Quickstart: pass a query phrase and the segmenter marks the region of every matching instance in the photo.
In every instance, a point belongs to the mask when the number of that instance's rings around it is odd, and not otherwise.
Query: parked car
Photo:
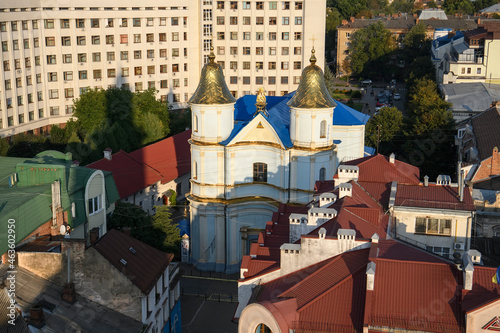
[[[372,80],[368,79],[364,79],[366,80],[362,80],[361,83],[361,84],[368,85],[372,84]]]
[[[375,110],[376,111],[375,114],[376,116],[378,113],[378,111],[381,111],[379,110],[385,107],[389,107],[392,105],[388,104],[383,104],[381,105],[376,107]]]
[[[394,96],[394,100],[397,101],[401,100],[401,97],[399,93],[395,93]]]

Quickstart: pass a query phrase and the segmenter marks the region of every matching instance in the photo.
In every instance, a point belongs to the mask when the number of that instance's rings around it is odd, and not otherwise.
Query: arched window
[[[325,180],[326,170],[324,167],[320,169],[319,175],[319,179],[320,181],[324,181]]]
[[[267,182],[267,164],[263,163],[254,163],[253,166],[253,178],[254,182]]]
[[[197,179],[197,162],[195,161],[193,161],[192,177],[193,179]]]
[[[326,138],[326,120],[322,120],[324,121],[321,121],[320,126],[320,138]]]
[[[198,119],[197,115],[194,115],[193,120],[193,130],[194,132],[198,132]]]
[[[258,325],[255,331],[255,333],[272,333],[272,330],[266,325],[261,323],[261,324]]]

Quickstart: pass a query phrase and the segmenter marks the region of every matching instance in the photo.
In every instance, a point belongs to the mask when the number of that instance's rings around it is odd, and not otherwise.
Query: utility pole
[[[383,125],[379,124],[377,126],[377,148],[376,152],[377,154],[379,153],[379,149],[380,135],[380,129],[382,126]]]

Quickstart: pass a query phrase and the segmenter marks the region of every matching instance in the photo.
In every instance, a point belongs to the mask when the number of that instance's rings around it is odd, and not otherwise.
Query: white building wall
[[[365,127],[364,125],[352,126],[342,126],[334,125],[332,135],[335,140],[340,140],[341,144],[337,145],[337,164],[342,162],[344,160],[350,160],[363,157],[364,155],[364,147]]]
[[[0,24],[6,23],[6,32],[0,32],[0,42],[7,42],[8,50],[0,53],[0,65],[8,60],[10,71],[4,71],[0,84],[0,136],[8,136],[25,131],[36,130],[48,125],[64,123],[72,117],[72,99],[80,97],[80,88],[93,87],[103,88],[129,86],[131,90],[141,89],[146,89],[151,82],[159,92],[158,98],[166,99],[175,108],[184,108],[198,84],[200,71],[209,53],[212,34],[217,60],[223,66],[228,86],[236,97],[255,92],[262,85],[270,95],[280,95],[296,90],[300,79],[301,71],[305,66],[315,38],[316,55],[320,64],[324,64],[325,0],[291,1],[263,1],[263,9],[256,9],[256,3],[251,2],[251,10],[243,10],[243,1],[238,1],[238,10],[230,10],[230,1],[224,1],[226,10],[217,10],[218,1],[187,2],[178,0],[151,0],[143,4],[130,0],[124,0],[117,3],[111,0],[90,0],[82,3],[71,0],[63,3],[56,0],[5,0],[0,5]],[[54,29],[44,29],[44,19],[54,20]],[[56,64],[47,64],[47,55],[56,55]],[[55,46],[46,46],[46,37],[54,37]],[[70,28],[61,29],[61,20],[69,20]],[[76,19],[84,19],[85,28],[76,27]],[[99,28],[91,28],[91,19],[99,19]],[[62,46],[62,37],[70,37],[70,46]],[[48,73],[56,73],[57,81],[49,82]],[[63,63],[63,55],[71,55],[72,63]],[[85,45],[77,45],[78,36],[85,37]],[[100,43],[92,45],[92,36],[100,36]],[[79,79],[79,71],[87,71],[87,79]],[[64,72],[72,72],[72,80],[64,80]],[[133,18],[140,18],[141,26],[133,26]],[[115,52],[114,60],[108,60],[106,52]],[[100,61],[93,61],[92,53],[100,53]],[[78,54],[86,54],[86,62],[78,61]],[[58,97],[49,98],[49,90],[57,91]],[[238,23],[234,25],[229,24],[231,17],[238,17]],[[133,37],[138,33],[141,37],[141,43],[135,43]],[[225,17],[225,24],[217,24],[217,17]],[[120,58],[120,52],[128,52],[128,60]],[[108,69],[116,69],[116,76],[108,76]],[[153,33],[154,42],[147,42],[148,33]],[[113,36],[114,43],[106,43],[106,36]],[[134,58],[134,51],[141,51],[141,59]],[[129,68],[129,76],[122,75],[122,68]],[[94,70],[101,70],[101,77],[94,78]],[[160,33],[166,33],[166,41],[159,41]],[[20,77],[23,86],[16,89],[16,81]],[[13,32],[11,22],[17,22],[18,30]],[[24,39],[28,39],[30,49],[24,49]],[[128,42],[121,42],[121,35],[128,35]],[[231,54],[230,47],[237,47],[237,55]],[[231,32],[237,32],[237,40],[231,40]],[[154,58],[148,58],[147,50],[153,50]],[[17,96],[23,97],[23,105],[18,105]],[[19,50],[14,50],[13,42],[18,40]],[[38,29],[32,29],[33,19],[38,23]],[[218,32],[224,32],[224,40],[218,39]],[[249,47],[249,55],[243,54],[243,47]],[[38,38],[39,47],[34,48],[34,38]],[[244,24],[244,17],[250,17],[250,24]],[[243,33],[248,33],[250,40],[243,40]],[[148,66],[154,66],[154,73],[148,73]],[[142,74],[135,73],[135,67],[141,67]],[[32,84],[27,86],[27,76],[31,76]],[[8,109],[6,103],[9,98],[13,106]],[[127,27],[121,26],[123,18],[127,20]],[[270,34],[276,32],[276,40],[271,40]],[[28,29],[23,30],[23,21],[27,21]],[[108,19],[113,19],[113,27],[108,26]],[[153,19],[151,27],[147,25],[149,17]],[[35,65],[35,57],[39,57],[40,65]],[[28,93],[32,96],[34,102],[28,102]],[[257,39],[257,33],[262,33],[263,40]],[[32,67],[26,67],[26,57],[30,62]],[[37,100],[38,92],[42,93],[42,100]],[[19,63],[19,69],[14,68],[17,59]],[[277,10],[269,10],[275,3]],[[5,89],[9,79],[11,88]],[[166,72],[162,72],[161,66],[166,66]],[[178,66],[178,72],[174,72],[174,65]],[[37,84],[37,73],[41,77]],[[221,53],[219,47],[225,47]]]
[[[472,212],[442,210],[420,209],[414,209],[406,207],[395,207],[393,210],[393,217],[395,217],[396,229],[396,238],[403,236],[404,241],[406,237],[409,242],[423,248],[430,247],[445,247],[449,249],[450,257],[455,251],[463,253],[470,248],[470,241],[472,222]],[[449,234],[445,235],[426,234],[420,233],[415,233],[416,221],[417,217],[441,219],[444,220],[451,220],[451,229]],[[463,244],[462,249],[454,249],[457,243]]]

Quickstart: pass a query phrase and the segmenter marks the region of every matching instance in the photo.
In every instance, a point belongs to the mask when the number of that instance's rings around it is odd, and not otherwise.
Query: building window
[[[141,19],[139,18],[133,18],[133,27],[140,27],[141,25]]]
[[[70,46],[71,44],[71,38],[68,36],[63,36],[65,37],[61,37],[61,42],[62,46]]]
[[[101,53],[99,52],[95,52],[97,53],[92,53],[92,58],[93,62],[100,62],[101,60]]]
[[[302,7],[303,3],[301,2],[295,2],[295,9],[298,10],[302,10]]]
[[[302,32],[294,32],[294,40],[302,40]]]
[[[290,8],[290,2],[288,1],[284,1],[286,2],[282,2],[282,9],[285,10],[289,10]]]
[[[47,64],[56,64],[56,55],[48,55],[47,58]]]
[[[55,37],[46,37],[46,46],[55,46]]]
[[[141,43],[141,34],[134,34],[134,43]]]
[[[289,25],[289,17],[282,17],[282,25]]]
[[[434,253],[445,257],[449,257],[450,253],[450,248],[444,247],[438,247],[426,246],[426,250]]]
[[[99,19],[92,19],[90,20],[91,24],[91,27],[94,28],[99,28]]]
[[[477,68],[477,74],[481,74],[481,68]]]
[[[288,55],[289,53],[289,47],[282,47],[282,51],[281,54],[284,55]]]
[[[250,25],[251,23],[251,18],[249,17],[243,17],[243,25]]]
[[[416,217],[415,233],[435,235],[451,235],[451,220],[445,219],[441,219]]]
[[[48,82],[57,82],[57,72],[49,72],[48,75]]]
[[[250,2],[248,1],[243,1],[242,8],[245,10],[250,10],[251,8]]]
[[[91,37],[92,45],[100,45],[100,36],[93,36]]]
[[[77,45],[86,45],[86,43],[85,36],[77,36]]]
[[[249,70],[250,68],[250,62],[245,61],[244,63],[243,61],[243,69],[245,70]]]
[[[44,25],[45,29],[53,29],[54,27],[54,19],[45,19],[44,21]],[[17,30],[17,22],[16,24],[16,28],[15,30]],[[14,30],[14,28],[12,29]]]
[[[70,98],[74,97],[74,89],[72,88],[65,88],[65,98]]]
[[[273,85],[277,84],[276,83],[276,77],[274,76],[269,76],[268,79],[268,84]]]
[[[269,2],[269,9],[272,10],[276,10],[277,8],[277,3],[276,1],[273,1]]]
[[[243,40],[250,40],[250,32],[243,32]]]
[[[102,207],[101,206],[101,194],[97,196],[89,199],[88,200],[88,214],[91,215],[92,215],[101,211]]]
[[[259,10],[263,10],[263,3],[262,1],[258,1],[257,3],[256,1],[256,9]]]
[[[250,83],[250,77],[246,76],[244,76],[243,79],[243,84],[245,85],[249,85]]]
[[[263,49],[263,47],[256,47],[256,55],[262,55],[264,54]]]
[[[126,34],[121,34],[120,37],[120,42],[121,44],[125,44],[128,43],[128,35]]]
[[[322,120],[320,124],[320,138],[326,138],[326,120]]]
[[[302,25],[302,17],[295,17],[295,25]]]
[[[282,32],[282,40],[289,40],[289,32]]]
[[[68,72],[63,72],[63,75],[64,81],[72,81],[73,79],[73,72],[71,71],[66,71]]]
[[[253,181],[256,182],[267,182],[267,164],[263,163],[254,163],[253,166]]]

